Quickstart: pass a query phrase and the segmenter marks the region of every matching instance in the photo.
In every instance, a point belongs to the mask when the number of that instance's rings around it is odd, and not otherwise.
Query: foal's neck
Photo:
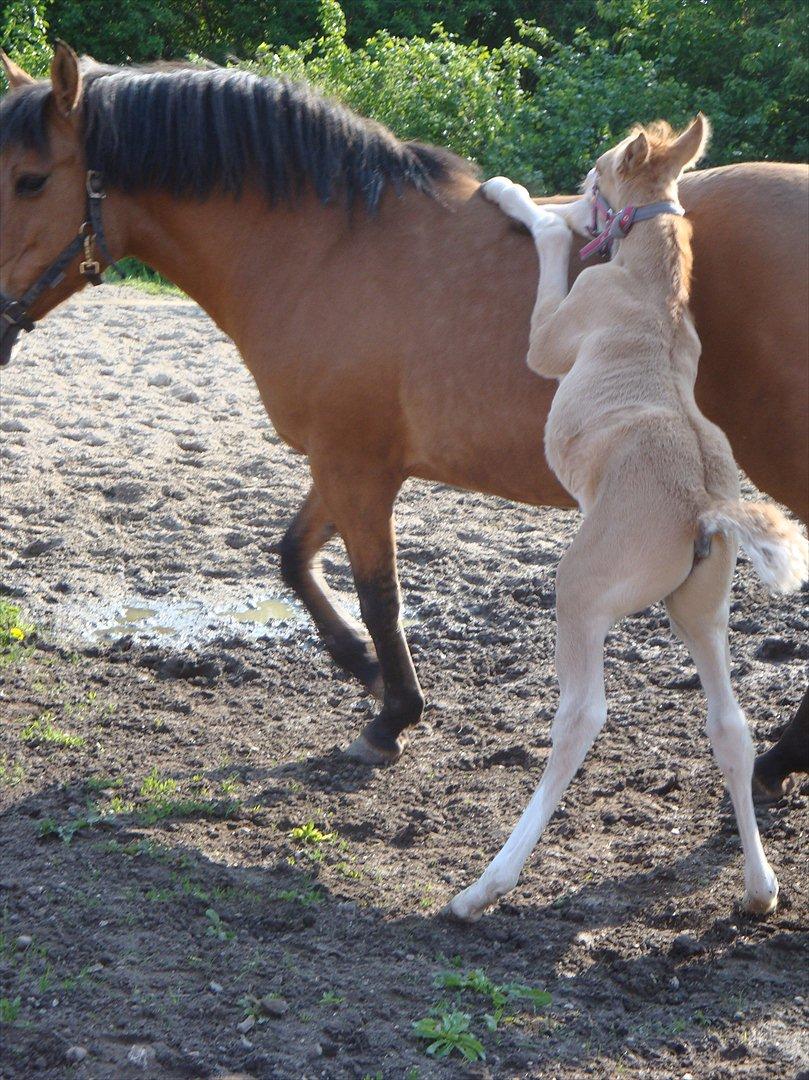
[[[662,214],[646,221],[638,222],[627,237],[621,240],[615,261],[630,271],[638,280],[639,287],[658,296],[673,316],[678,317],[687,310],[690,296],[692,263],[691,226],[684,218],[671,214]]]

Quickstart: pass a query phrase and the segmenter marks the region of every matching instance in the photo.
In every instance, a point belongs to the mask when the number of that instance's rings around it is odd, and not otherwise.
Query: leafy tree
[[[48,44],[48,23],[45,17],[45,0],[8,0],[0,28],[0,42],[12,58],[29,73],[36,76],[45,75],[48,70],[52,52]]]

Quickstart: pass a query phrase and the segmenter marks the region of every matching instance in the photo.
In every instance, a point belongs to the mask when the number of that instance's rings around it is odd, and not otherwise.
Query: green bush
[[[631,123],[662,117],[683,124],[700,108],[710,116],[715,130],[707,164],[755,159],[805,160],[809,152],[809,4],[804,0],[481,0],[460,0],[451,6],[436,0],[343,0],[302,0],[295,4],[256,4],[247,0],[123,0],[115,6],[99,0],[7,0],[1,29],[4,45],[25,68],[39,74],[48,68],[47,30],[106,61],[197,55],[225,61],[232,52],[246,59],[230,61],[263,73],[306,79],[391,127],[398,135],[443,144],[478,162],[485,174],[506,173],[538,193],[574,189],[599,149],[622,134]],[[447,25],[432,25],[443,8]],[[521,21],[530,12],[536,23]]]

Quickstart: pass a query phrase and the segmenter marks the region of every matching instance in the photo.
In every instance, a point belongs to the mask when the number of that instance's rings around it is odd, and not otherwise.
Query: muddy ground
[[[513,896],[472,929],[446,923],[438,913],[456,889],[471,881],[502,842],[538,779],[557,693],[552,662],[554,565],[576,527],[575,514],[528,508],[413,481],[397,507],[402,577],[412,650],[430,703],[406,755],[397,767],[377,772],[348,762],[340,753],[372,714],[374,704],[332,665],[278,579],[277,542],[306,489],[306,466],[277,441],[231,345],[190,302],[109,288],[73,301],[22,342],[2,382],[2,589],[40,629],[35,649],[1,670],[2,1077],[91,1078],[168,1077],[524,1077],[771,1078],[809,1075],[809,883],[806,872],[808,781],[759,816],[766,850],[782,884],[780,911],[764,922],[739,915],[742,863],[737,833],[703,729],[704,701],[691,663],[657,607],[623,623],[607,642],[610,719]],[[731,645],[737,690],[760,748],[789,716],[806,686],[808,595],[768,599],[743,560],[734,585]],[[411,1026],[433,1010],[467,1013],[486,1060],[432,1059]],[[433,985],[440,973],[479,970],[499,985],[518,983],[550,992],[549,1006],[508,994],[496,1031],[486,1027],[492,996]],[[328,574],[342,593],[351,592],[343,552],[328,548]],[[267,628],[227,616],[267,600],[274,619]],[[197,614],[190,630],[171,620],[183,605]]]

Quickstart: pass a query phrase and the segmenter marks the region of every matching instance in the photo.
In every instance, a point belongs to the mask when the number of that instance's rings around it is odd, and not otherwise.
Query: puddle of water
[[[124,623],[136,623],[147,619],[157,614],[155,609],[140,607],[127,607],[124,613],[121,621]]]
[[[293,619],[297,617],[294,609],[290,604],[274,599],[267,599],[254,607],[250,607],[244,610],[223,612],[238,622],[265,625],[272,621],[280,621]]]
[[[150,599],[133,596],[117,599],[77,598],[61,607],[59,615],[60,631],[70,637],[109,643],[130,635],[143,644],[152,642],[179,648],[195,648],[222,637],[239,636],[247,640],[290,637],[302,623],[308,622],[307,613],[297,601],[276,596],[249,596],[225,589],[209,597]],[[354,599],[346,596],[340,599],[356,618],[359,614]],[[420,621],[404,612],[403,624],[410,627]]]
[[[147,606],[135,599],[126,602],[92,601],[65,613],[68,623],[83,637],[105,642],[113,642],[126,635],[132,635],[140,641],[174,639],[173,643],[181,647],[200,644],[234,630],[234,624],[241,624],[243,635],[247,638],[287,635],[304,616],[303,609],[293,603],[274,597],[246,601],[242,598],[223,599],[220,595],[215,601],[199,599],[159,602],[154,606]]]

